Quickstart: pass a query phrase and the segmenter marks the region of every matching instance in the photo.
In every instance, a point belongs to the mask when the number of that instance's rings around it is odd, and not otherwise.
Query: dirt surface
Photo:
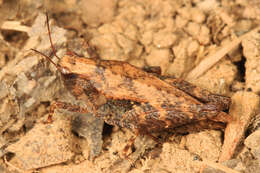
[[[17,172],[63,173],[90,172],[186,172],[192,173],[201,172],[205,173],[236,172],[256,173],[260,171],[260,115],[259,110],[260,74],[260,4],[258,0],[245,1],[241,0],[188,0],[184,1],[176,0],[102,0],[98,1],[92,0],[44,0],[0,0],[0,161],[0,172],[12,173]],[[126,61],[135,66],[142,68],[154,66],[159,66],[163,76],[172,76],[184,79],[195,85],[208,90],[213,93],[231,97],[232,103],[228,113],[233,117],[233,121],[223,130],[204,130],[199,132],[179,135],[172,133],[165,142],[159,143],[153,140],[148,136],[137,136],[133,147],[128,152],[126,157],[123,151],[131,138],[136,135],[126,129],[111,126],[91,114],[72,113],[65,110],[56,110],[51,120],[48,116],[51,102],[58,100],[80,105],[85,104],[77,100],[65,89],[57,69],[43,57],[29,49],[35,49],[48,55],[53,55],[46,25],[45,11],[48,12],[53,43],[57,51],[57,55],[61,57],[68,52],[74,52],[78,55],[88,57],[86,42],[95,48],[102,59]],[[58,62],[57,58],[53,57],[53,62]]]

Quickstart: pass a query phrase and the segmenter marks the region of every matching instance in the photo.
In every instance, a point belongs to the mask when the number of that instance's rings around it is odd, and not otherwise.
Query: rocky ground
[[[184,1],[176,0],[102,0],[98,1],[92,0],[51,0],[14,0],[6,1],[0,0],[0,152],[0,172],[12,173],[16,172],[65,173],[88,172],[189,172],[217,173],[224,172],[240,172],[253,173],[260,172],[260,119],[259,108],[260,100],[259,96],[260,90],[260,2],[256,0],[247,1],[243,0],[188,0]],[[163,76],[172,76],[184,79],[195,85],[208,90],[214,93],[231,97],[232,103],[228,113],[234,118],[224,130],[203,130],[199,132],[182,135],[171,135],[168,140],[161,145],[157,143],[148,136],[138,136],[134,144],[134,150],[129,151],[129,157],[125,157],[123,151],[133,134],[126,129],[107,125],[100,119],[90,114],[73,113],[63,110],[56,110],[50,123],[48,117],[51,101],[60,100],[80,105],[85,104],[77,100],[65,89],[57,69],[43,57],[30,50],[32,48],[49,55],[52,53],[46,22],[45,12],[48,12],[53,42],[59,57],[70,51],[82,56],[89,57],[85,42],[97,48],[98,53],[102,59],[126,61],[133,65],[141,68],[153,66],[160,66]],[[53,61],[59,62],[54,56]]]

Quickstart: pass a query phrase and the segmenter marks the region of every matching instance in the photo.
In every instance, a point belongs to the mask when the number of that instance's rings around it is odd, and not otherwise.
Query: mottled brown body
[[[147,72],[131,65],[126,62],[101,60],[98,56],[95,51],[88,47],[89,52],[92,58],[83,58],[71,53],[61,58],[59,64],[55,64],[49,57],[36,50],[32,50],[41,54],[57,67],[61,74],[65,85],[68,89],[76,98],[85,102],[85,108],[81,108],[77,106],[61,102],[57,102],[51,106],[51,113],[56,107],[61,108],[76,112],[80,112],[85,113],[89,112],[98,117],[102,118],[109,124],[127,128],[136,133],[146,134],[150,134],[155,132],[168,131],[194,123],[203,124],[209,120],[220,122],[227,122],[231,120],[229,115],[221,111],[229,108],[230,98],[216,95],[192,85],[180,79],[161,79],[161,77]],[[53,50],[53,54],[58,58],[54,47],[52,43],[48,21],[48,17],[46,14],[50,42]]]
[[[131,65],[125,62],[113,61],[108,61],[97,59],[84,58],[73,55],[65,55],[58,64],[61,70],[65,85],[72,94],[78,99],[85,100],[87,111],[91,112],[95,115],[102,118],[109,124],[128,128],[135,132],[144,134],[163,131],[168,131],[177,127],[196,122],[210,119],[216,121],[226,122],[230,119],[228,115],[221,111],[229,108],[230,98],[211,94],[205,90],[200,89],[186,82],[179,79],[169,79],[163,80],[153,75]]]

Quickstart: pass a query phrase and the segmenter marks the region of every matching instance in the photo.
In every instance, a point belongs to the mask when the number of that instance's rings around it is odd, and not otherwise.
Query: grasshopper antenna
[[[46,11],[46,20],[48,31],[49,38],[52,49],[52,52],[56,58],[57,57],[59,60],[60,58],[56,55],[56,51],[53,45],[52,39],[51,36],[49,24],[48,14]],[[55,66],[60,72],[60,67],[55,63],[54,62],[50,57],[39,51],[35,49],[30,49],[33,51],[43,56],[54,65],[55,65]]]
[[[48,14],[46,11],[46,23],[47,25],[49,38],[51,46],[54,56],[58,58],[58,59],[62,59],[60,58],[56,55],[56,51],[52,41],[51,32],[50,33],[49,21]]]
[[[55,65],[55,66],[60,72],[60,66],[59,66],[55,63],[54,62],[50,57],[39,51],[35,49],[30,49],[33,51],[45,57],[54,65]]]

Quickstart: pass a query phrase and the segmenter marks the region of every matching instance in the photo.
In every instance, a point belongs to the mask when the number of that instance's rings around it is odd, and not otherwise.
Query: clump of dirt
[[[259,125],[260,55],[259,44],[260,5],[257,0],[245,1],[189,0],[184,1],[160,0],[133,0],[129,1],[121,0],[86,0],[67,0],[63,1],[55,0],[20,0],[0,1],[0,152],[0,170],[12,172],[36,171],[44,173],[55,172],[77,172],[84,170],[91,172],[214,172],[220,170],[228,172],[255,172],[260,169],[259,144]],[[77,55],[87,57],[91,56],[88,45],[95,49],[101,59],[110,60],[126,61],[139,68],[160,67],[161,76],[181,78],[212,93],[231,97],[232,103],[228,113],[233,119],[224,130],[205,130],[200,132],[178,135],[170,135],[165,142],[157,142],[148,136],[138,136],[131,147],[127,152],[123,152],[131,139],[136,136],[129,131],[115,127],[109,127],[100,119],[91,114],[74,113],[63,110],[57,110],[52,117],[48,116],[50,105],[55,100],[65,101],[75,105],[84,106],[84,102],[75,99],[64,87],[59,72],[54,65],[30,49],[35,49],[53,57],[53,62],[57,63],[66,52],[73,52]],[[45,13],[48,12],[52,41],[59,57],[54,57],[49,38]]]

